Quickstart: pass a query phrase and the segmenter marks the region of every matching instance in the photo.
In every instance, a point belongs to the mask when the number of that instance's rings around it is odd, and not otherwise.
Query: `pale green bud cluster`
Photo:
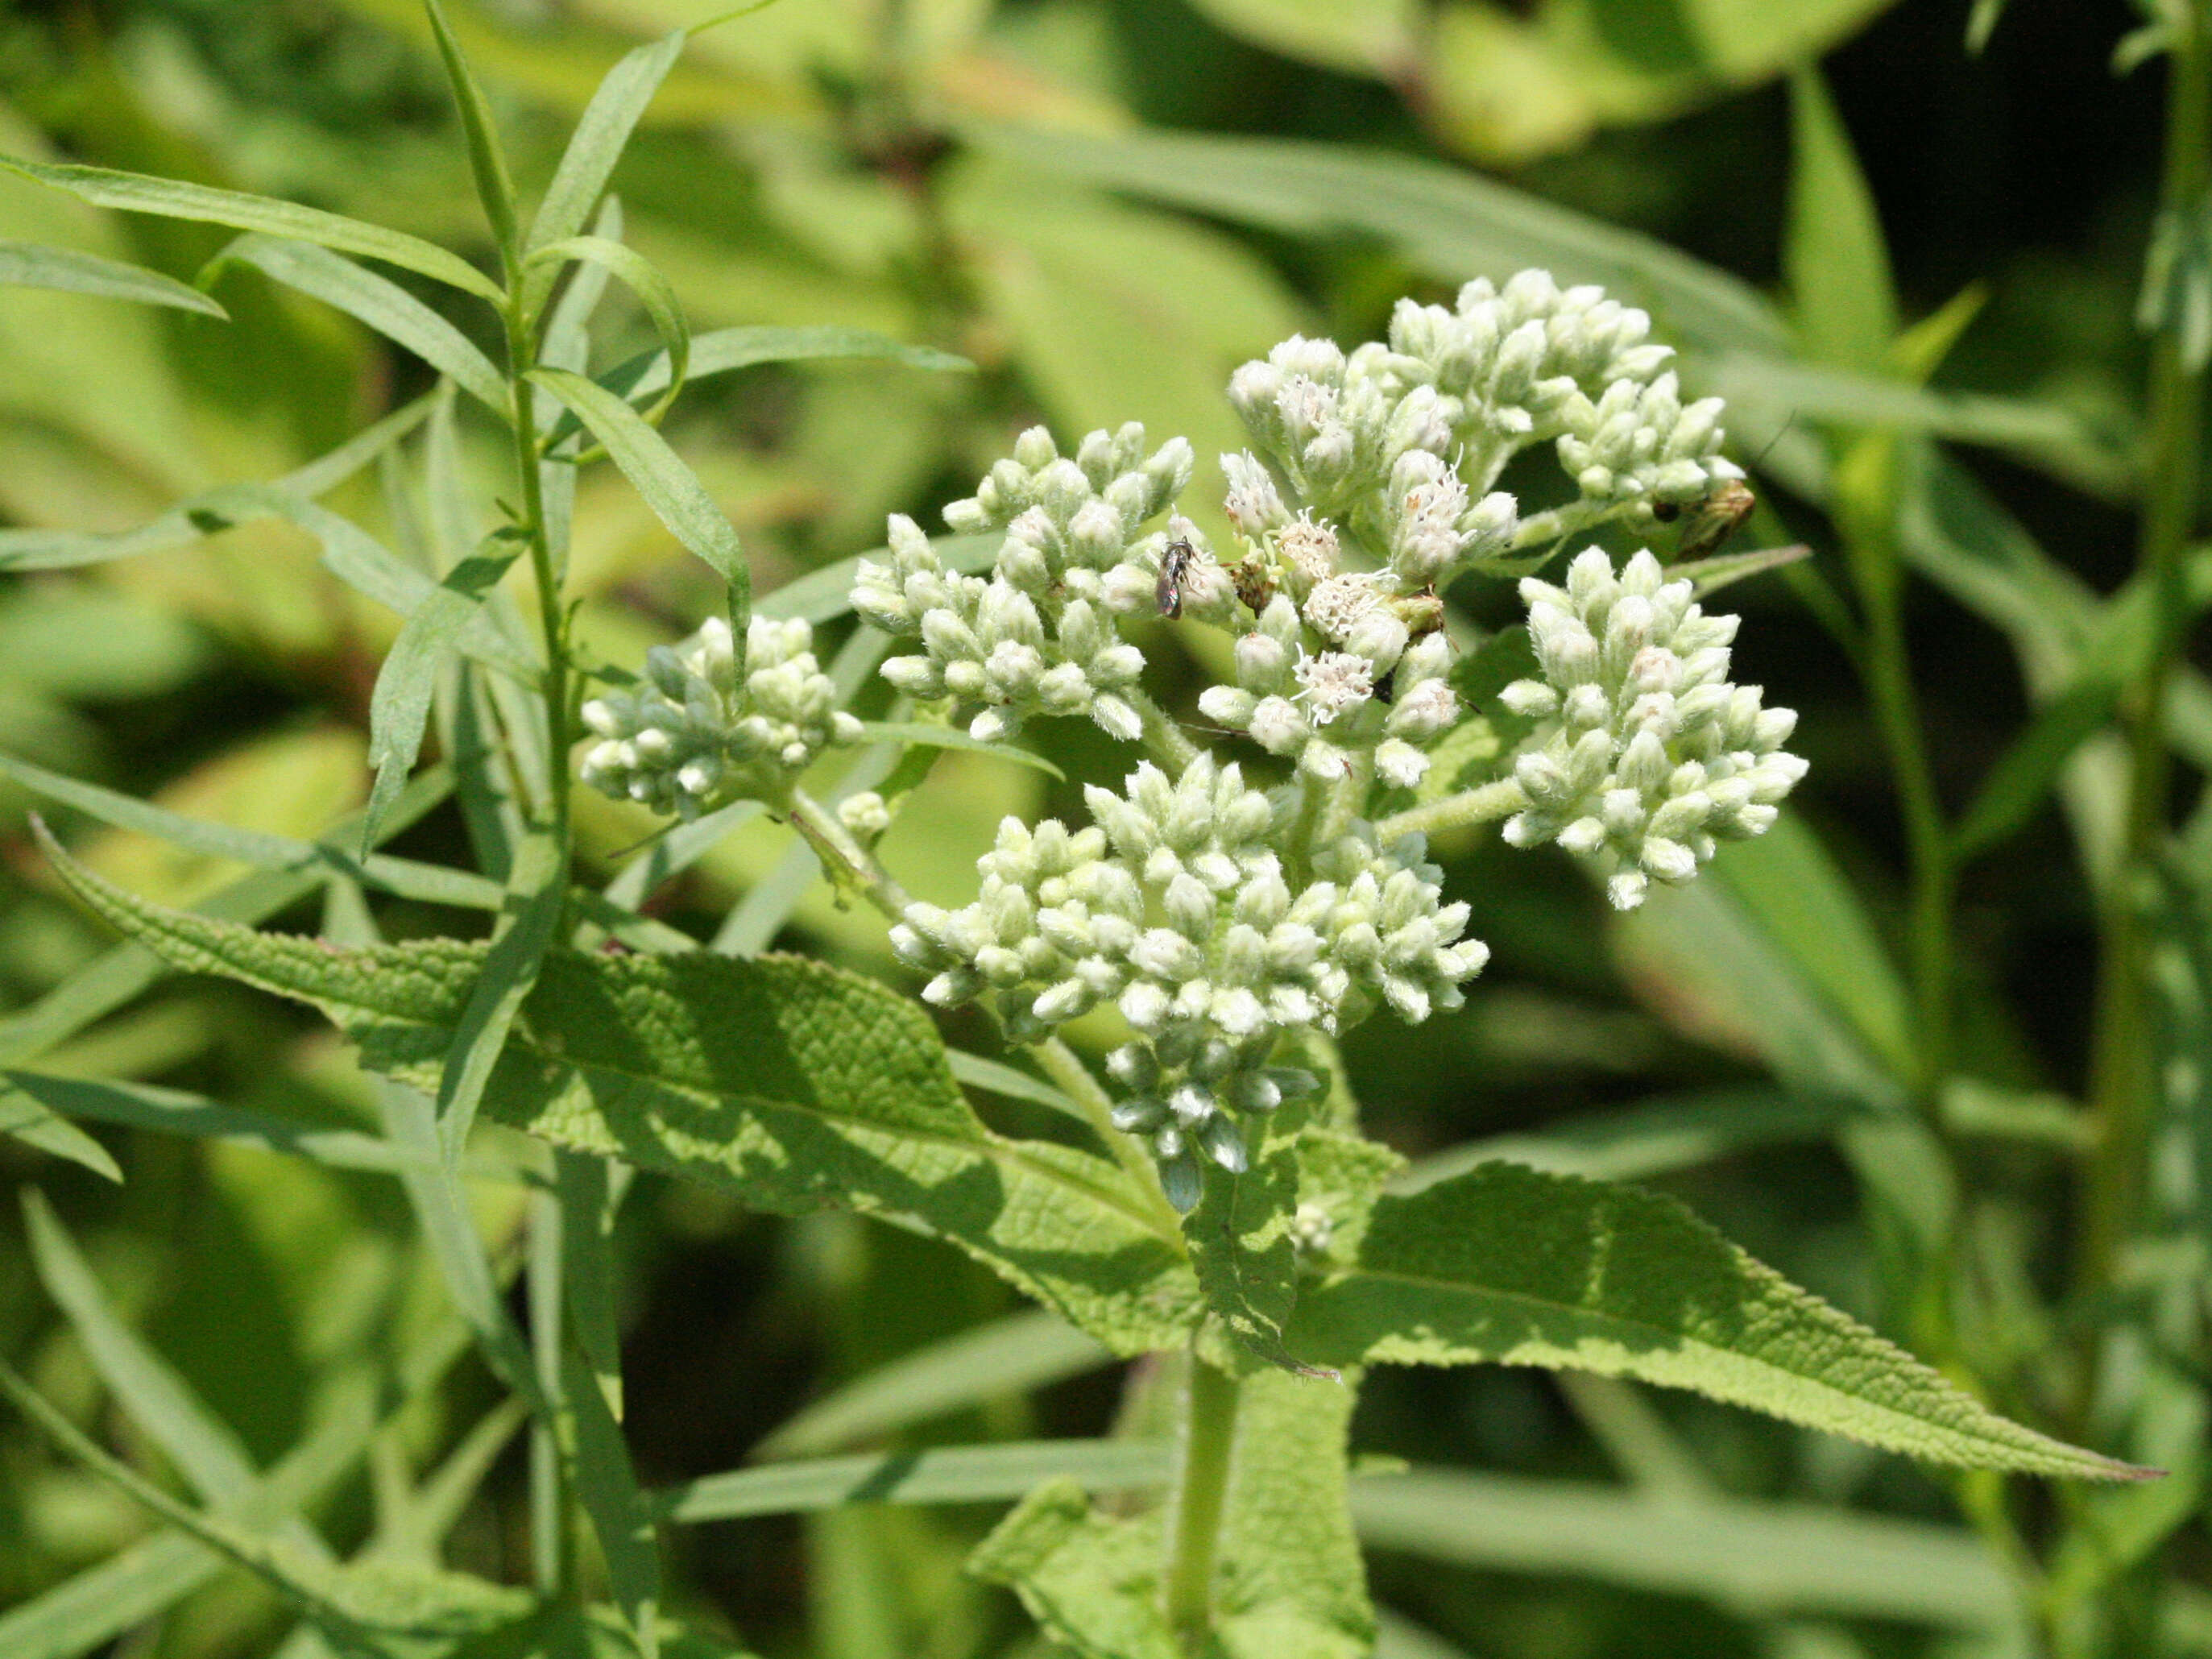
[[[592,787],[687,820],[740,798],[782,805],[799,776],[828,745],[855,743],[862,734],[859,721],[836,708],[836,689],[811,654],[811,627],[804,621],[751,620],[744,659],[739,661],[729,623],[715,617],[677,647],[655,647],[647,655],[644,679],[634,688],[611,692],[582,705],[582,721],[599,739],[582,758],[581,776]]]
[[[1705,615],[1687,580],[1670,581],[1650,551],[1637,552],[1617,575],[1605,553],[1593,547],[1571,561],[1563,587],[1529,578],[1520,583],[1543,680],[1518,680],[1501,697],[1514,712],[1552,723],[1549,736],[1518,757],[1512,776],[1528,805],[1504,824],[1504,839],[1522,848],[1552,842],[1614,868],[1608,887],[1613,903],[1626,910],[1642,902],[1650,880],[1686,882],[1713,855],[1717,840],[1754,836],[1772,825],[1778,805],[1806,771],[1806,762],[1782,749],[1796,726],[1794,710],[1762,708],[1760,688],[1733,685],[1727,678],[1736,617]]]
[[[1150,1135],[1172,1199],[1195,1202],[1198,1157],[1242,1170],[1249,1152],[1238,1120],[1312,1088],[1310,1079],[1268,1065],[1279,1036],[1347,1028],[1384,1001],[1409,1021],[1462,1003],[1461,984],[1487,960],[1486,946],[1462,938],[1468,907],[1441,903],[1440,872],[1425,861],[1419,836],[1382,848],[1364,822],[1313,854],[1313,878],[1294,891],[1275,846],[1301,804],[1297,788],[1267,794],[1245,786],[1239,769],[1199,756],[1175,781],[1147,762],[1128,779],[1126,793],[1085,791],[1095,826],[1074,831],[1051,819],[1032,830],[1010,817],[982,861],[980,897],[958,911],[914,904],[892,938],[901,957],[934,974],[923,995],[940,1006],[982,1000],[1017,1041],[1032,1041],[1109,1001],[1138,1036],[1115,1054],[1110,1068],[1128,1093],[1115,1112],[1121,1127]]]
[[[950,700],[980,709],[969,726],[972,736],[992,742],[1011,736],[1031,715],[1086,715],[1116,738],[1135,740],[1142,728],[1133,695],[1144,665],[1141,653],[1119,637],[1114,619],[1152,607],[1166,533],[1142,533],[1141,526],[1166,509],[1191,476],[1191,447],[1180,437],[1145,455],[1143,427],[1131,422],[1113,434],[1093,432],[1072,459],[1061,457],[1042,427],[1023,433],[1012,457],[995,465],[974,495],[945,509],[948,525],[968,534],[1003,529],[1005,538],[988,578],[950,572],[912,520],[891,519],[889,562],[862,562],[853,595],[860,616],[896,636],[919,639],[924,653],[890,659],[881,672],[899,690],[922,701]]]

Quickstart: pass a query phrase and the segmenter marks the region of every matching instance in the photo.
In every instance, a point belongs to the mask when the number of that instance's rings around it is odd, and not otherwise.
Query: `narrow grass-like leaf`
[[[1797,544],[1729,554],[1676,564],[1669,569],[1670,579],[1689,579],[1700,599],[1737,581],[1811,557],[1810,546]]]
[[[72,568],[185,545],[241,521],[229,514],[233,486],[220,486],[179,503],[149,522],[131,530],[106,533],[24,528],[0,531],[0,572]],[[325,455],[275,481],[270,487],[287,495],[312,500],[335,488],[392,447],[429,414],[434,398],[428,395],[402,407]],[[249,509],[247,518],[263,515]]]
[[[1803,354],[1815,362],[1850,370],[1880,373],[1899,325],[1893,279],[1875,204],[1838,111],[1818,68],[1808,61],[1794,70],[1790,79],[1792,151],[1789,218],[1784,251]]]
[[[79,1164],[118,1184],[125,1181],[122,1170],[102,1145],[45,1103],[17,1087],[0,1088],[0,1133],[14,1137],[35,1149]]]
[[[1139,1440],[1056,1440],[856,1455],[785,1463],[705,1477],[657,1496],[656,1507],[671,1522],[688,1523],[824,1510],[859,1503],[955,1503],[1003,1501],[1024,1496],[1048,1480],[1068,1479],[1085,1490],[1109,1491],[1162,1485],[1170,1472],[1171,1449],[1166,1443]]]
[[[515,1433],[530,1419],[527,1404],[512,1395],[494,1407],[469,1428],[427,1480],[408,1496],[402,1510],[370,1541],[369,1553],[380,1556],[434,1561],[440,1543],[453,1528]]]
[[[616,1211],[606,1161],[557,1148],[554,1152],[556,1191],[562,1211],[562,1274],[574,1331],[609,1412],[618,1423],[624,1413],[619,1332],[617,1319],[611,1238]]]
[[[1419,1191],[1486,1164],[1504,1161],[1547,1172],[1608,1181],[1633,1181],[1689,1168],[1758,1146],[1824,1138],[1843,1123],[1868,1111],[1863,1103],[1839,1096],[1814,1096],[1757,1085],[1653,1099],[1621,1110],[1573,1118],[1544,1129],[1488,1138],[1435,1153],[1415,1163],[1391,1181],[1391,1190],[1403,1194]]]
[[[484,601],[514,563],[522,549],[512,544],[499,552],[477,554],[462,561],[412,609],[379,671],[371,700],[368,758],[376,775],[363,818],[364,842],[372,843],[381,817],[404,784],[419,756],[438,675],[465,633],[484,617]]]
[[[202,279],[233,263],[249,265],[271,278],[339,309],[425,361],[506,422],[514,416],[503,375],[475,344],[447,321],[400,286],[328,248],[258,234],[237,238],[209,263]]]
[[[554,270],[568,263],[589,264],[609,272],[623,283],[644,306],[662,342],[662,354],[669,366],[665,392],[643,414],[647,422],[657,421],[682,390],[690,372],[691,338],[682,306],[667,278],[641,254],[617,240],[596,235],[576,235],[548,244],[531,252],[529,264]]]
[[[817,624],[850,613],[853,582],[860,560],[888,558],[888,549],[880,549],[835,562],[786,584],[758,601],[758,615],[780,619],[801,618]],[[970,574],[990,568],[1004,542],[1003,536],[975,535],[932,538],[932,548],[948,569]]]
[[[308,1158],[330,1167],[393,1173],[411,1160],[388,1142],[356,1131],[317,1128],[270,1114],[225,1105],[196,1094],[155,1085],[115,1079],[70,1078],[9,1067],[0,1075],[13,1094],[0,1096],[0,1121],[4,1121],[7,1100],[27,1098],[64,1116],[211,1139]]]
[[[642,1659],[657,1659],[661,1579],[655,1509],[639,1487],[623,1435],[592,1369],[574,1346],[564,1345],[562,1352],[563,1406],[574,1419],[573,1475],[577,1495],[598,1536],[611,1587]]]
[[[1056,764],[1042,756],[1012,744],[980,740],[957,728],[912,722],[863,721],[864,734],[874,740],[964,750],[992,756],[1042,772],[1058,781],[1065,781],[1065,774]]]
[[[2019,1598],[2001,1562],[1976,1537],[1957,1528],[1810,1504],[1721,1498],[1691,1501],[1582,1482],[1442,1469],[1417,1469],[1408,1474],[1353,1483],[1350,1507],[1367,1546],[1484,1571],[1577,1577],[1651,1592],[1704,1597],[1720,1605],[1886,1620],[1980,1632],[2017,1626]]]
[[[1181,1345],[1198,1312],[1198,1291],[1178,1236],[1163,1224],[1157,1205],[1110,1161],[1065,1146],[1006,1139],[987,1130],[960,1092],[931,1021],[913,1001],[856,975],[794,957],[737,960],[696,951],[672,956],[611,957],[552,948],[484,1092],[484,1108],[495,1117],[564,1146],[720,1185],[755,1207],[790,1213],[842,1204],[952,1242],[1122,1354]],[[485,965],[487,946],[442,939],[363,951],[264,933],[148,905],[86,871],[48,842],[58,868],[90,906],[182,968],[222,975],[319,1006],[362,1047],[365,1065],[420,1087],[435,1085]]]
[[[532,252],[584,230],[639,120],[682,52],[690,31],[680,28],[629,52],[609,70],[580,117],[531,227],[526,247]]]
[[[46,1292],[64,1312],[108,1390],[205,1501],[216,1507],[244,1502],[259,1483],[259,1474],[235,1434],[210,1413],[170,1366],[143,1344],[115,1313],[88,1266],[42,1194],[32,1188],[21,1195],[33,1265]]]
[[[191,1510],[102,1450],[4,1364],[0,1364],[0,1391],[70,1455],[150,1511],[260,1577],[319,1620],[345,1633],[386,1631],[430,1638],[465,1638],[511,1621],[530,1611],[532,1601],[525,1594],[465,1575],[376,1563],[337,1567],[283,1540],[256,1534],[217,1516]]]
[[[290,203],[171,179],[85,166],[52,164],[0,155],[0,166],[100,207],[216,224],[317,245],[398,265],[499,304],[504,297],[500,286],[452,252],[411,235]]]
[[[1083,1108],[1057,1087],[1015,1067],[967,1051],[948,1048],[947,1054],[954,1076],[964,1085],[1008,1098],[1025,1100],[1087,1121]]]
[[[934,348],[900,342],[874,331],[842,325],[773,326],[750,325],[717,330],[696,336],[691,342],[688,378],[691,382],[765,363],[819,361],[883,361],[927,371],[974,373],[976,367],[968,359]],[[599,384],[625,399],[647,398],[668,387],[672,365],[665,349],[640,353],[596,377]],[[549,432],[548,445],[574,434],[580,427],[574,415],[565,415]]]
[[[551,835],[532,834],[521,843],[508,885],[509,902],[484,957],[482,970],[471,985],[441,1066],[436,1098],[440,1134],[449,1167],[459,1168],[475,1117],[519,1012],[528,998],[562,921],[566,848]]]
[[[447,21],[441,0],[422,0],[460,114],[474,181],[496,244],[513,271],[520,250],[514,189],[509,168],[486,100]]]
[[[532,372],[532,379],[557,396],[574,411],[672,534],[722,576],[728,586],[731,623],[737,638],[744,640],[751,610],[750,576],[736,532],[696,475],[649,424],[623,399],[586,378],[568,371],[543,368]]]
[[[1354,1265],[1304,1291],[1289,1335],[1293,1352],[1342,1364],[1504,1363],[1589,1370],[1680,1388],[1936,1463],[2100,1480],[2140,1479],[2151,1473],[2059,1442],[1990,1413],[1922,1363],[1745,1255],[1677,1201],[1653,1193],[1500,1164],[1487,1165],[1407,1196],[1387,1196],[1375,1206]]]
[[[228,313],[203,291],[162,274],[78,250],[0,240],[0,285],[54,289],[197,312],[228,320]]]
[[[1954,855],[1962,860],[1974,857],[2008,839],[2032,821],[2044,799],[2083,743],[2113,720],[2122,692],[2118,678],[2099,674],[2077,679],[2067,690],[2041,705],[2030,725],[2000,756],[1954,831]]]
[[[813,1456],[992,1400],[1018,1395],[1111,1363],[1113,1356],[1094,1340],[1045,1310],[1031,1309],[937,1341],[877,1368],[798,1413],[758,1443],[750,1455],[755,1461]]]
[[[163,958],[134,940],[98,956],[29,1006],[0,1021],[0,1065],[16,1065],[44,1053],[120,1007],[170,971]],[[257,872],[226,887],[197,906],[194,914],[217,920],[251,924],[264,921],[313,892],[323,878],[318,872]],[[391,834],[411,826],[452,793],[452,779],[440,768],[428,770],[404,793],[387,821]],[[331,829],[331,838],[343,840],[359,819],[351,814]]]

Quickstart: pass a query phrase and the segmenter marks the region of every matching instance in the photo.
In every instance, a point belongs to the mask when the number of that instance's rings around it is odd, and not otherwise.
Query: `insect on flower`
[[[1178,538],[1168,544],[1163,554],[1156,592],[1156,601],[1160,615],[1171,619],[1179,617],[1182,607],[1182,583],[1185,574],[1196,552],[1186,538]]]
[[[1663,502],[1653,505],[1652,516],[1663,523],[1685,520],[1676,554],[1679,558],[1695,558],[1716,551],[1751,515],[1758,505],[1756,495],[1741,480],[1723,480],[1705,495],[1686,505]]]

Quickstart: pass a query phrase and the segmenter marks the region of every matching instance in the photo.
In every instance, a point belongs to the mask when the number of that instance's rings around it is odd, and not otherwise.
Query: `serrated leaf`
[[[400,266],[499,304],[504,297],[500,286],[453,253],[412,235],[283,201],[170,179],[85,166],[52,164],[0,155],[0,166],[100,207],[221,225],[318,245]]]
[[[226,485],[186,498],[147,523],[125,532],[93,532],[36,529],[0,530],[0,572],[71,568],[185,545],[242,521],[230,515],[235,486]],[[404,438],[429,415],[434,399],[427,395],[401,408],[324,456],[270,485],[285,495],[313,500],[344,482]],[[249,506],[245,517],[262,516]]]
[[[506,422],[514,415],[504,375],[464,334],[400,286],[327,248],[250,234],[234,240],[210,261],[201,279],[231,264],[247,264],[276,281],[336,307],[422,359]]]
[[[438,675],[471,627],[489,627],[483,603],[521,553],[520,545],[510,545],[502,551],[477,554],[461,561],[412,608],[379,671],[371,699],[369,759],[376,776],[362,826],[365,846],[373,843],[382,817],[412,770],[420,752]]]
[[[737,638],[744,641],[751,611],[750,576],[737,533],[696,476],[635,409],[597,383],[569,371],[540,368],[530,378],[557,397],[574,411],[668,530],[719,574],[728,586],[731,623]]]
[[[2059,1442],[1990,1413],[1919,1361],[1749,1257],[1674,1200],[1636,1189],[1495,1164],[1375,1206],[1357,1266],[1308,1289],[1289,1333],[1293,1352],[1342,1364],[1504,1363],[1589,1370],[1680,1388],[1935,1463],[2106,1480],[2141,1478],[2150,1473]]]
[[[192,311],[228,320],[228,314],[220,304],[200,290],[161,273],[75,249],[54,247],[13,240],[0,240],[0,285],[48,289]]]
[[[1127,1490],[1159,1485],[1168,1478],[1171,1464],[1170,1447],[1158,1441],[1068,1439],[948,1448],[800,1461],[707,1476],[657,1495],[656,1508],[668,1521],[688,1523],[811,1511],[868,1503],[963,1503],[1000,1501],[1022,1496],[1048,1480],[1066,1480],[1079,1492]]]
[[[1376,1633],[1362,1564],[1346,1507],[1346,1431],[1355,1395],[1351,1386],[1263,1370],[1243,1381],[1214,1589],[1214,1638],[1224,1659],[1365,1659]],[[1165,1554],[1165,1516],[1160,1510],[1125,1520],[1097,1513],[1075,1483],[1061,1480],[1042,1486],[1006,1518],[969,1559],[969,1571],[1013,1588],[1049,1636],[1087,1659],[1184,1659],[1187,1650],[1161,1610],[1161,1571]]]
[[[790,1213],[840,1204],[949,1240],[1122,1354],[1181,1345],[1198,1312],[1198,1291],[1180,1242],[1116,1165],[1067,1147],[1004,1138],[987,1130],[960,1092],[928,1017],[911,1000],[852,973],[794,957],[733,959],[707,953],[615,957],[552,948],[487,1085],[483,1110],[561,1146],[725,1186],[753,1207]],[[116,890],[50,847],[58,868],[88,904],[181,969],[217,974],[318,1006],[362,1047],[365,1065],[419,1087],[434,1087],[489,948],[448,939],[350,951],[161,909]]]
[[[1284,1348],[1283,1330],[1297,1298],[1298,1261],[1291,1229],[1298,1202],[1298,1169],[1293,1133],[1273,1133],[1273,1121],[1262,1119],[1264,1139],[1250,1154],[1249,1168],[1234,1172],[1206,1158],[1203,1164],[1200,1201],[1182,1222],[1193,1265],[1209,1310],[1242,1347],[1267,1363],[1308,1375],[1333,1375],[1304,1364]]]
[[[1113,1356],[1095,1340],[1043,1310],[1028,1310],[939,1340],[877,1368],[804,1409],[758,1443],[750,1455],[754,1459],[782,1459],[818,1455],[990,1400],[1012,1397],[1105,1365]]]
[[[42,1103],[8,1080],[9,1086],[0,1089],[0,1134],[9,1135],[39,1151],[73,1162],[119,1184],[125,1180],[122,1170],[101,1144]]]

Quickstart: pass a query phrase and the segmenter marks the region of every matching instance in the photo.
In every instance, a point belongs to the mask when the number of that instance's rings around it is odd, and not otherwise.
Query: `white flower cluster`
[[[1278,1036],[1346,1028],[1386,1001],[1408,1021],[1461,1005],[1460,984],[1484,965],[1487,947],[1462,938],[1468,907],[1440,903],[1440,872],[1425,861],[1419,836],[1382,848],[1364,823],[1312,856],[1313,878],[1294,892],[1276,847],[1300,801],[1295,787],[1270,796],[1245,786],[1238,768],[1199,756],[1175,781],[1147,762],[1128,779],[1126,795],[1092,787],[1085,793],[1096,825],[1073,832],[1051,819],[1032,830],[1010,817],[982,863],[980,897],[956,912],[916,903],[891,936],[901,957],[934,974],[923,995],[940,1006],[984,999],[1015,1041],[1030,1041],[1109,1000],[1139,1036],[1109,1062],[1128,1094],[1115,1111],[1118,1125],[1151,1137],[1171,1200],[1187,1209],[1197,1198],[1198,1156],[1240,1170],[1249,1156],[1239,1115],[1267,1110],[1316,1086],[1309,1077],[1268,1065]]]
[[[1189,478],[1194,459],[1188,442],[1177,437],[1146,457],[1143,427],[1131,422],[1113,434],[1093,432],[1072,459],[1061,457],[1042,427],[1022,434],[1012,458],[997,464],[973,497],[951,504],[944,515],[953,529],[969,533],[1004,529],[1006,536],[988,578],[950,572],[910,519],[890,520],[889,563],[863,561],[853,595],[860,615],[896,636],[919,637],[925,653],[890,659],[881,672],[898,690],[925,702],[949,698],[981,709],[969,724],[970,735],[989,742],[1009,737],[1032,714],[1087,715],[1115,738],[1135,740],[1142,724],[1132,696],[1144,665],[1141,653],[1119,638],[1114,618],[1152,608],[1166,534],[1139,535],[1142,524],[1165,510]]]
[[[1270,753],[1293,758],[1304,775],[1323,783],[1344,777],[1354,753],[1371,753],[1376,775],[1393,787],[1413,788],[1425,775],[1431,762],[1424,749],[1457,722],[1461,705],[1445,678],[1450,663],[1450,642],[1438,631],[1413,641],[1400,605],[1380,582],[1363,574],[1337,574],[1314,584],[1301,607],[1279,592],[1262,608],[1254,630],[1238,638],[1234,648],[1235,685],[1210,687],[1200,696],[1200,712],[1224,726],[1245,733]],[[1305,628],[1319,637],[1320,650],[1307,651]]]
[[[800,775],[828,744],[856,743],[862,732],[859,721],[835,708],[836,688],[815,661],[809,623],[756,617],[750,623],[745,658],[739,662],[729,623],[715,617],[677,647],[655,647],[647,655],[645,677],[636,686],[586,702],[580,711],[585,725],[600,739],[584,755],[580,775],[592,787],[687,820],[738,799],[756,799],[781,806]]]
[[[1760,689],[1729,683],[1729,650],[1738,618],[1704,614],[1687,580],[1670,581],[1649,550],[1634,554],[1617,576],[1605,553],[1593,547],[1571,562],[1564,587],[1528,578],[1520,583],[1542,679],[1514,682],[1501,695],[1510,709],[1555,724],[1545,742],[1518,757],[1512,776],[1529,804],[1504,824],[1504,839],[1522,848],[1551,841],[1618,868],[1608,884],[1613,903],[1626,910],[1642,902],[1650,881],[1686,882],[1713,854],[1717,839],[1755,836],[1773,823],[1778,803],[1806,772],[1806,762],[1783,749],[1796,723],[1794,710],[1762,708]]]

